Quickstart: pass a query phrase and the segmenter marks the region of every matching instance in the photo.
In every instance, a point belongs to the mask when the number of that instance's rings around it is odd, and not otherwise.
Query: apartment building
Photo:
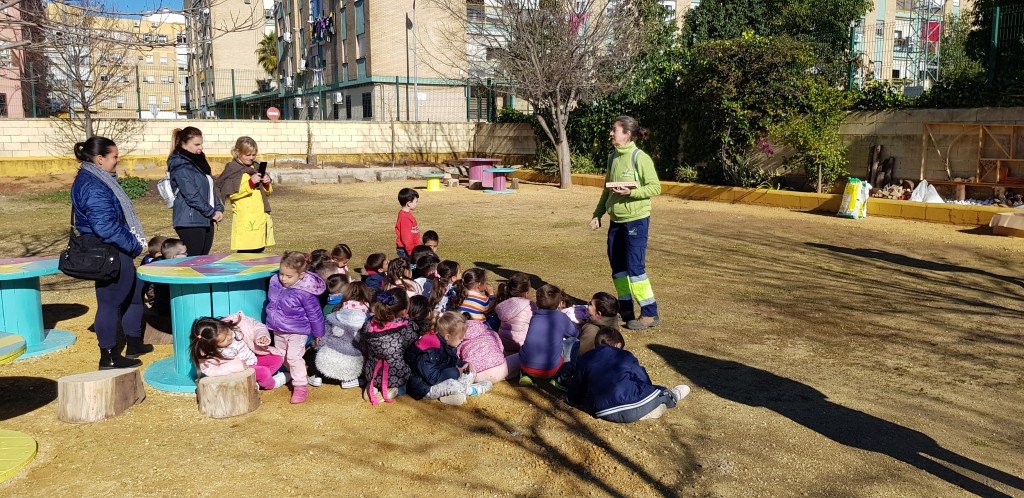
[[[188,104],[191,117],[216,117],[222,102],[242,99],[245,95],[258,94],[262,89],[260,81],[271,77],[259,66],[256,51],[260,41],[268,31],[271,11],[264,7],[264,0],[184,0],[187,11],[187,38],[189,59]]]
[[[278,81],[284,119],[465,121],[467,96],[465,43],[460,44],[460,51],[438,39],[437,27],[457,21],[428,2],[408,0],[278,0],[275,6],[279,54]]]
[[[0,49],[0,118],[10,117],[15,118],[25,117],[25,111],[22,98],[22,82],[24,74],[21,62],[23,58],[21,49],[15,48],[13,49]],[[17,24],[21,18],[19,9],[9,6],[0,10],[0,40],[13,44],[23,40],[23,31]]]
[[[119,72],[117,76],[128,80],[122,92],[100,101],[97,117],[138,117],[142,119],[179,119],[185,117],[184,87],[187,74],[180,57],[185,50],[186,30],[185,19],[181,14],[155,13],[142,19],[119,19],[117,29],[127,33],[136,33],[142,39],[142,45],[130,49],[123,64],[136,66],[135,74]],[[96,78],[107,77],[101,72]]]
[[[859,68],[855,78],[861,84],[874,80],[901,83],[909,93],[917,93],[928,89],[940,77],[939,70],[940,41],[944,25],[951,16],[957,16],[973,8],[974,0],[875,0],[872,7],[855,29],[855,49],[861,54]]]

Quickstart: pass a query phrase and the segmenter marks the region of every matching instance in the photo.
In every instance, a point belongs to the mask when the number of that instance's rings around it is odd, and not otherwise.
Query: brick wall
[[[976,108],[972,109],[933,109],[886,111],[867,111],[850,113],[840,132],[848,148],[849,172],[856,176],[863,176],[866,172],[872,145],[879,144],[883,146],[882,159],[891,156],[896,158],[894,175],[898,178],[917,179],[920,175],[922,155],[922,136],[925,123],[1002,124],[1024,124],[1024,108]],[[949,149],[950,168],[955,177],[969,178],[976,175],[978,152],[978,141],[976,131],[972,137],[965,136],[955,142]],[[927,156],[925,179],[944,179],[946,175],[943,163],[930,141],[925,149]],[[947,156],[947,146],[958,133],[956,126],[946,126],[933,134],[939,140],[943,155]]]
[[[436,161],[479,155],[503,157],[506,163],[519,164],[536,153],[536,142],[531,127],[525,124],[455,123],[396,123],[378,122],[313,121],[311,126],[314,153],[320,161],[354,163],[389,161],[393,153],[397,160]],[[143,132],[134,140],[122,143],[122,164],[132,174],[149,177],[162,175],[169,150],[171,133],[174,128],[193,124],[204,132],[204,149],[214,169],[219,169],[230,157],[230,150],[238,136],[249,135],[256,140],[265,159],[283,162],[305,162],[307,146],[307,127],[305,121],[279,121],[217,120],[197,121],[145,120]],[[0,137],[0,177],[31,176],[73,172],[78,165],[71,159],[71,143],[66,146],[67,154],[62,156],[50,152],[57,145],[52,142],[51,122],[46,119],[5,119],[0,122],[5,131]]]

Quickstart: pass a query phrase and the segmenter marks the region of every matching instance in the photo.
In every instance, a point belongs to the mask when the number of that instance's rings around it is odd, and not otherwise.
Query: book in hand
[[[639,185],[634,181],[628,181],[624,182],[606,182],[605,187],[609,189],[614,188],[624,187],[629,188],[635,188]]]

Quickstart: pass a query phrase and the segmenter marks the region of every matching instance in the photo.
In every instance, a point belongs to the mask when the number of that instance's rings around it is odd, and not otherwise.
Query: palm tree
[[[276,33],[272,32],[263,37],[260,41],[256,52],[258,59],[258,63],[268,75],[274,76],[276,72],[278,64],[277,47],[277,38]]]

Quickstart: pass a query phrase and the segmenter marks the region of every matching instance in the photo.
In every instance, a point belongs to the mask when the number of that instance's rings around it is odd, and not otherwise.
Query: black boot
[[[135,359],[129,359],[122,356],[117,350],[100,348],[100,354],[99,369],[102,370],[137,367],[142,365],[142,361]]]
[[[141,355],[152,352],[154,349],[153,345],[143,343],[143,337],[135,337],[127,336],[126,339],[127,346],[125,352],[125,356],[128,358],[136,358]]]

